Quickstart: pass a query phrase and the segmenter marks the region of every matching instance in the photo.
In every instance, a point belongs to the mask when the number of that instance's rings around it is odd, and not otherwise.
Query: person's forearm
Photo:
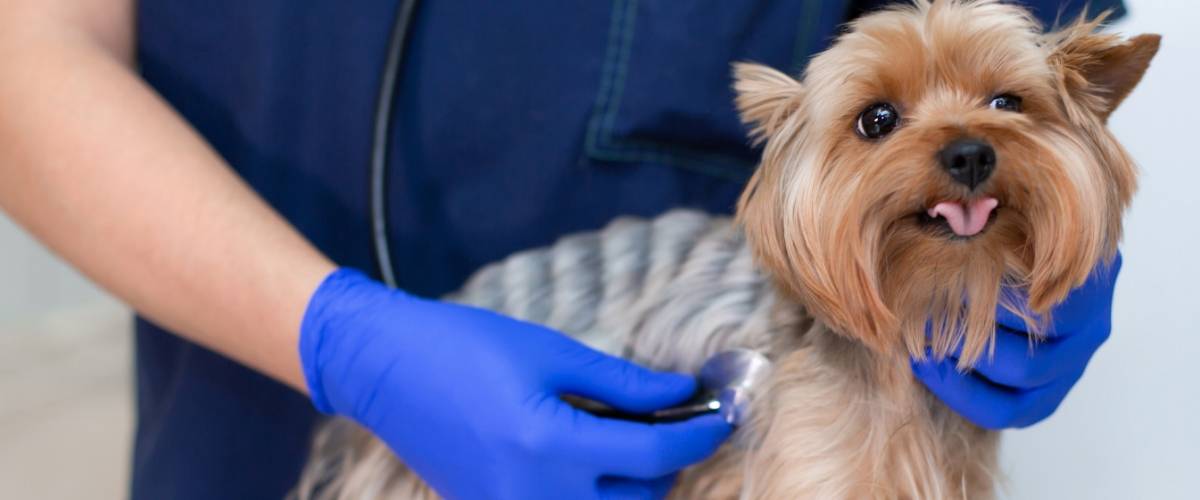
[[[296,337],[309,295],[334,266],[253,193],[196,134],[135,75],[112,40],[88,35],[68,20],[19,10],[0,16],[0,207],[61,256],[147,317],[167,328],[303,390],[304,384],[297,357]]]

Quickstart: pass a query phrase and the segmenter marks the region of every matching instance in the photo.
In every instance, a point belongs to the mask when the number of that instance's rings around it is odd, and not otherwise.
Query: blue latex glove
[[[956,368],[957,356],[951,356],[939,362],[928,357],[922,362],[913,361],[913,370],[919,380],[951,408],[981,427],[995,429],[1027,427],[1041,421],[1053,413],[1083,373],[1091,357],[1110,334],[1112,301],[1115,282],[1122,263],[1120,253],[1109,267],[1099,265],[1083,286],[1072,291],[1051,313],[1051,324],[1045,340],[1037,343],[1032,351],[1023,321],[1003,308],[998,308],[995,355],[989,360],[985,353],[972,371],[961,373]]]
[[[732,429],[716,414],[674,424],[652,425],[605,419],[574,409],[559,398],[560,394],[577,394],[632,412],[647,412],[684,401],[696,390],[693,377],[651,371],[591,349],[555,331],[479,309],[417,298],[388,288],[353,270],[341,269],[328,276],[313,295],[303,320],[300,343],[301,358],[312,400],[319,410],[348,417],[372,431],[443,497],[454,499],[529,499],[662,498],[672,485],[675,472],[712,454]]]

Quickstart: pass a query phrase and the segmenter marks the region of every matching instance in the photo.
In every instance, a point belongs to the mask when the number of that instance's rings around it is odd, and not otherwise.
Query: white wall
[[[63,315],[90,314],[98,310],[112,310],[118,307],[117,303],[68,266],[50,254],[18,226],[0,211],[0,339],[17,335],[38,333],[44,329],[46,321],[54,321]]]
[[[125,498],[134,408],[129,314],[124,307],[98,290],[73,270],[53,257],[0,213],[0,489],[2,498],[58,499]]]
[[[1003,460],[1010,477],[1011,499],[1200,499],[1193,482],[1200,462],[1200,364],[1200,226],[1197,194],[1200,190],[1200,60],[1200,2],[1177,0],[1127,0],[1132,14],[1114,30],[1130,34],[1153,32],[1164,35],[1163,47],[1141,85],[1112,119],[1112,128],[1142,166],[1141,187],[1126,221],[1125,262],[1117,286],[1113,337],[1098,353],[1082,380],[1053,417],[1035,428],[1007,433]]]

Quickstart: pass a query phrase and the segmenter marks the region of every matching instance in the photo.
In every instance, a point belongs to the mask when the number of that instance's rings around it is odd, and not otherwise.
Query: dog
[[[753,401],[753,416],[715,456],[680,473],[672,497],[687,498],[988,498],[995,492],[999,435],[961,418],[922,387],[912,376],[909,358],[943,358],[960,347],[959,369],[967,370],[986,353],[993,337],[997,304],[1020,315],[1034,335],[1044,332],[1049,310],[1086,279],[1093,268],[1113,258],[1122,230],[1121,218],[1136,188],[1136,165],[1106,127],[1107,119],[1142,78],[1161,41],[1157,34],[1126,38],[1098,32],[1106,16],[1082,18],[1049,34],[1022,8],[995,0],[917,0],[855,19],[829,49],[813,58],[800,79],[754,63],[735,64],[736,107],[763,150],[761,163],[740,198],[735,220],[678,210],[651,220],[621,219],[599,232],[571,236],[546,249],[524,252],[479,271],[453,299],[560,329],[600,349],[658,368],[694,372],[708,355],[737,346],[767,353],[776,364],[764,396]],[[346,421],[332,421],[318,432],[310,462],[295,493],[298,498],[436,498],[380,441]]]

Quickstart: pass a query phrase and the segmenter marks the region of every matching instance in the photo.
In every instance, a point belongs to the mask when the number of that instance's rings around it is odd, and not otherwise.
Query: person
[[[729,62],[749,59],[796,71],[854,14],[887,2],[774,0],[669,2],[628,0],[601,2],[443,0],[418,5],[396,91],[386,188],[391,258],[400,292],[379,285],[368,206],[372,119],[397,1],[318,1],[12,0],[0,23],[0,206],[46,245],[136,310],[137,422],[131,498],[280,498],[297,478],[319,410],[355,419],[373,431],[440,492],[454,498],[638,498],[663,496],[675,471],[710,454],[730,431],[714,417],[656,426],[595,418],[566,407],[556,395],[572,391],[636,412],[666,406],[689,396],[695,383],[685,375],[655,372],[596,352],[543,327],[436,300],[482,265],[572,232],[598,228],[619,214],[654,215],[679,205],[727,213],[756,161],[730,103]],[[970,373],[955,372],[949,362],[914,364],[914,373],[954,409],[988,428],[1030,425],[1052,413],[1108,333],[1114,271],[1074,293],[1055,316],[1057,336],[1031,354],[1018,324],[1002,324],[994,358]],[[1026,1],[1042,19],[1075,16],[1085,2]],[[1092,9],[1122,8],[1119,1],[1091,1]]]

